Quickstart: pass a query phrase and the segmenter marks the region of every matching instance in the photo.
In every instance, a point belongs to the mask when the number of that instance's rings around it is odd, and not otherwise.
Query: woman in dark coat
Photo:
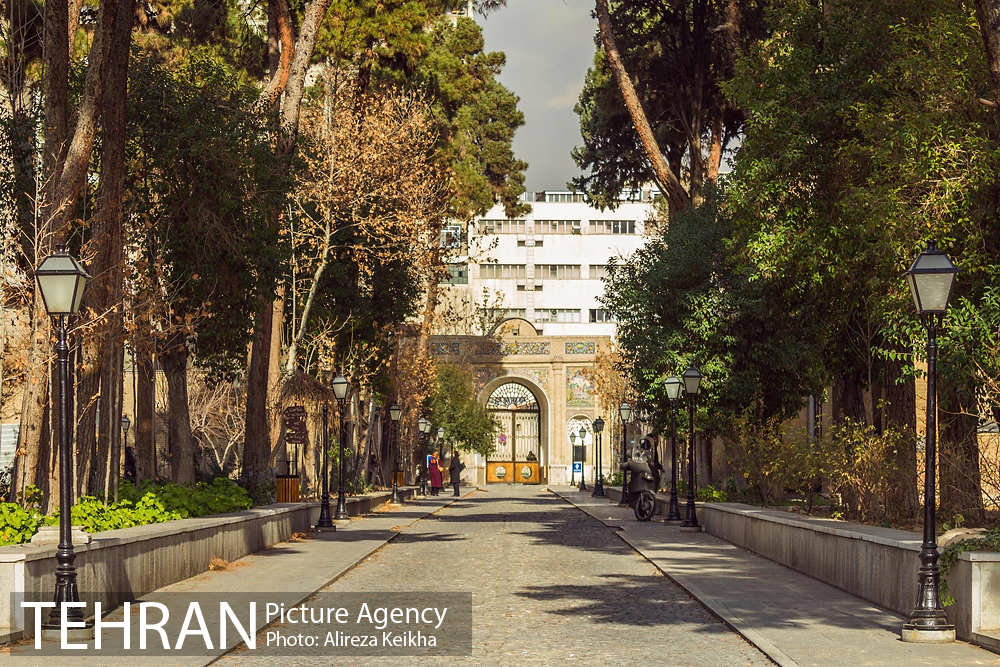
[[[451,460],[449,466],[449,472],[450,482],[454,488],[454,496],[460,496],[460,474],[465,466],[461,462],[457,451],[453,451]]]
[[[431,484],[431,495],[437,496],[443,487],[443,478],[442,474],[443,470],[440,466],[439,453],[435,450],[430,459],[428,473]]]

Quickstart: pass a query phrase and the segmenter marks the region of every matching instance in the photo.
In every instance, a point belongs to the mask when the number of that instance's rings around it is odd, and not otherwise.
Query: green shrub
[[[177,519],[210,515],[248,509],[254,505],[244,489],[228,478],[220,477],[209,483],[200,482],[190,487],[162,482],[142,482],[137,486],[125,481],[120,486],[120,500],[110,505],[93,496],[81,496],[71,509],[72,523],[90,533],[164,522]],[[0,545],[18,544],[30,540],[40,526],[58,524],[59,512],[44,516],[37,508],[25,509],[16,504],[0,502]]]
[[[158,482],[141,482],[138,487],[127,482],[123,482],[120,492],[120,497],[137,503],[143,497],[150,496],[161,504],[165,511],[177,513],[181,519],[248,509],[253,506],[253,502],[246,490],[227,477],[219,477],[210,482],[198,482],[191,486],[180,486],[172,483]]]
[[[42,514],[36,509],[25,509],[15,503],[0,503],[0,545],[9,545],[22,543],[28,541],[36,533],[44,518]]]

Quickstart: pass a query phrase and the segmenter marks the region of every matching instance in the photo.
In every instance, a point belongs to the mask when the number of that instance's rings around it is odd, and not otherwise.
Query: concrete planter
[[[188,519],[95,533],[89,543],[75,544],[78,589],[84,598],[101,601],[106,609],[162,587],[207,571],[212,558],[232,561],[290,539],[293,532],[306,532],[319,517],[319,503],[286,503],[270,505],[233,513]],[[56,544],[27,544],[0,547],[0,638],[15,639],[23,628],[23,615],[11,609],[11,593],[50,596],[54,588]],[[352,516],[366,514],[389,499],[388,491],[346,499],[348,512]],[[414,488],[399,489],[404,499],[412,497]]]

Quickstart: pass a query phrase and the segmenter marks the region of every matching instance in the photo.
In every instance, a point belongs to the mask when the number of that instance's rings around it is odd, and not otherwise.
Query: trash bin
[[[283,503],[299,502],[300,498],[300,479],[298,475],[278,475],[276,478],[276,502]]]

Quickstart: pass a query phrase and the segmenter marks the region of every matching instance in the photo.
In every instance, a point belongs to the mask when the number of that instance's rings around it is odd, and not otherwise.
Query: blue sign
[[[575,473],[582,473],[583,471],[583,463],[579,461],[575,461],[574,463],[573,461],[573,466],[572,471]]]

